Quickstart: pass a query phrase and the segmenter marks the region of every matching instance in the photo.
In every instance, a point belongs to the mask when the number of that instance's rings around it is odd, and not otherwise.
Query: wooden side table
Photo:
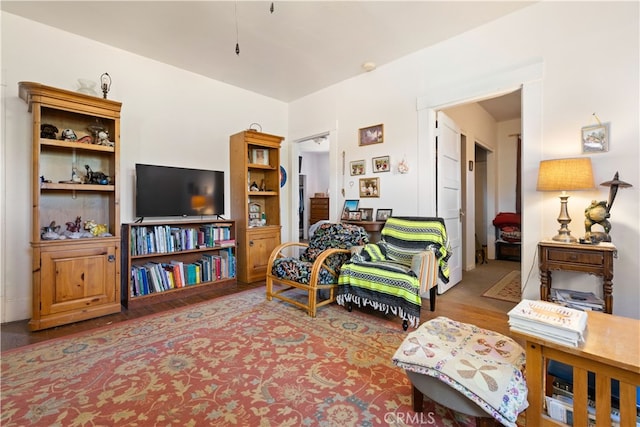
[[[605,302],[605,312],[611,314],[613,301],[612,291],[613,287],[613,259],[617,253],[616,247],[610,243],[601,243],[592,245],[563,243],[545,239],[538,244],[539,258],[539,266],[541,279],[540,288],[540,300],[550,301],[550,290],[552,286],[551,272],[555,270],[582,272],[602,277],[603,283],[603,298]]]
[[[586,341],[578,347],[570,347],[552,342],[537,336],[511,331],[512,336],[525,341],[528,398],[529,406],[526,411],[526,426],[567,426],[548,417],[544,411],[545,401],[546,362],[550,359],[573,366],[573,426],[588,426],[587,406],[588,402],[588,372],[595,373],[596,395],[596,426],[611,426],[611,379],[619,379],[620,389],[620,427],[636,427],[636,395],[640,382],[640,320],[611,315],[592,311],[588,313]]]

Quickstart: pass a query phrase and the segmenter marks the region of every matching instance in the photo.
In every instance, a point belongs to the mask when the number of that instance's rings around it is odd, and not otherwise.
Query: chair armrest
[[[322,267],[323,267],[333,275],[333,276],[338,277],[339,273],[337,272],[328,265],[325,262],[328,257],[334,254],[342,253],[347,254],[351,254],[351,251],[348,249],[344,249],[332,248],[324,251],[317,257],[312,266],[310,283],[316,283]]]
[[[286,257],[286,256],[283,252],[284,249],[292,247],[303,248],[308,248],[308,243],[298,242],[287,242],[279,245],[275,247],[270,256],[268,261],[267,268],[267,274],[270,274],[273,263],[276,259]]]
[[[411,268],[418,278],[420,285],[420,293],[423,294],[429,291],[433,287],[437,285],[438,280],[438,263],[435,254],[432,250],[426,250],[413,255]]]

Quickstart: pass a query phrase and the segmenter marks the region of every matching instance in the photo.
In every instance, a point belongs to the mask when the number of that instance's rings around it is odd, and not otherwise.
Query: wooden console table
[[[539,259],[539,266],[541,279],[540,288],[540,299],[544,301],[550,301],[550,291],[552,286],[551,271],[556,270],[583,272],[603,277],[603,298],[605,302],[605,312],[611,314],[613,302],[612,290],[613,286],[612,280],[613,276],[613,260],[617,250],[613,243],[601,243],[592,245],[563,243],[550,240],[546,240],[538,243]]]
[[[586,340],[580,347],[571,347],[551,342],[536,336],[511,331],[511,335],[525,341],[528,398],[529,406],[526,411],[526,426],[566,426],[566,424],[553,420],[544,413],[546,371],[547,361],[551,359],[573,366],[573,426],[588,426],[587,404],[588,400],[588,372],[593,372],[595,376],[596,426],[611,426],[611,379],[618,379],[620,388],[620,427],[636,427],[636,395],[640,380],[640,320],[628,318],[593,311],[588,313]]]

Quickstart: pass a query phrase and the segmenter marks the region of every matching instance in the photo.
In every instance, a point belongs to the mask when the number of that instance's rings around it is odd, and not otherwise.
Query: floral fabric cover
[[[437,378],[460,392],[505,426],[515,427],[518,414],[527,408],[527,387],[524,375],[525,357],[524,349],[512,339],[492,331],[480,328],[473,325],[459,322],[441,316],[424,323],[416,330],[407,336],[393,357],[393,363],[406,370]]]
[[[361,227],[353,224],[333,223],[324,223],[316,230],[311,239],[308,246],[299,258],[291,257],[276,259],[273,264],[272,274],[281,279],[285,279],[305,284],[309,283],[313,263],[321,253],[328,249],[349,249],[353,246],[361,246],[367,244],[369,241],[367,232]],[[344,262],[350,258],[350,253],[336,254],[329,256],[325,263],[337,273]],[[319,273],[318,284],[324,285],[337,283],[337,276],[332,275],[326,268],[322,268]]]

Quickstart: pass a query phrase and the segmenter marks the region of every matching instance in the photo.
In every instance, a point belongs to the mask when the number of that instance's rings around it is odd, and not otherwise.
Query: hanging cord
[[[236,39],[235,52],[238,57],[240,52],[239,43],[239,38],[238,23],[237,4],[237,0],[235,3],[235,11],[236,31]]]
[[[533,269],[536,264],[537,255],[539,250],[535,250],[537,251],[534,251],[534,255],[530,270],[529,271],[526,277],[526,279],[524,285],[521,290],[521,295],[524,295],[524,292],[529,282]]]

